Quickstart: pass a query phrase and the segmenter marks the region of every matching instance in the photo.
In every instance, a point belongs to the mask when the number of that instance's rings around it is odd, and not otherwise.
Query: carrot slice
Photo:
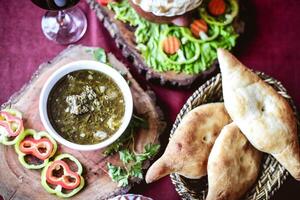
[[[226,9],[226,4],[224,0],[211,0],[208,5],[208,7],[209,11],[212,15],[217,16],[224,14]]]
[[[181,43],[179,39],[177,37],[173,36],[169,36],[163,40],[163,49],[165,53],[170,54],[175,54],[179,49],[181,45]]]
[[[206,22],[202,19],[196,19],[198,20],[194,20],[192,24],[190,25],[190,29],[194,36],[198,38],[200,37],[200,33],[202,32],[206,33],[208,30],[208,26]]]

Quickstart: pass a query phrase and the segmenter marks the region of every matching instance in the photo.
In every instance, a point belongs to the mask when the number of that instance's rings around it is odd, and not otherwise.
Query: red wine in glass
[[[41,8],[48,10],[64,10],[74,6],[80,1],[78,0],[31,0],[32,2]]]
[[[73,43],[79,40],[84,34],[87,28],[87,21],[85,16],[83,12],[79,8],[74,6],[80,1],[78,0],[31,0],[34,4],[46,10],[48,10],[42,19],[42,29],[45,36],[49,39],[61,44],[68,44]]]

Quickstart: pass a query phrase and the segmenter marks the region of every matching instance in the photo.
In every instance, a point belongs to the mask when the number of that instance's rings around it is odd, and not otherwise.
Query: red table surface
[[[295,101],[298,108],[300,108],[300,95],[298,78],[300,74],[300,53],[299,48],[300,42],[300,19],[299,15],[300,7],[300,0],[251,0],[247,1],[243,1],[247,9],[245,19],[247,22],[246,31],[240,42],[236,54],[241,61],[253,69],[262,71],[281,81]],[[0,104],[4,103],[11,95],[22,87],[30,78],[40,64],[53,58],[66,47],[47,40],[41,32],[41,18],[45,11],[35,6],[29,1],[12,1],[0,0],[0,81]],[[185,90],[167,88],[146,82],[144,78],[136,74],[135,70],[131,69],[134,74],[143,86],[148,86],[157,94],[157,98],[160,106],[163,110],[169,125],[167,130],[162,137],[163,148],[165,147],[169,133],[170,128],[177,114],[187,99],[192,93],[194,89]],[[89,7],[86,2],[82,1],[80,6],[86,14],[88,21],[88,30],[84,37],[77,44],[102,47],[108,51],[115,53],[121,60],[122,57],[108,33],[98,20],[94,13]],[[180,199],[173,186],[168,176],[156,182],[148,185],[144,183],[135,186],[131,192],[138,193],[157,199],[172,200]],[[295,200],[300,198],[300,183],[289,177],[285,183],[272,199],[286,199]],[[201,85],[200,81],[197,85]]]

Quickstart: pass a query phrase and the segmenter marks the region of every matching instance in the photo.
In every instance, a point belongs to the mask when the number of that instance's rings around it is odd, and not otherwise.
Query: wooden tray
[[[141,55],[136,48],[135,38],[134,33],[134,29],[128,25],[118,20],[114,19],[114,13],[105,6],[100,6],[96,0],[87,0],[90,6],[96,13],[100,21],[101,21],[115,41],[117,47],[121,49],[123,54],[127,59],[133,63],[133,64],[141,74],[145,75],[146,79],[156,81],[163,85],[165,84],[177,86],[190,86],[197,78],[204,80],[210,77],[216,70],[216,62],[207,70],[199,74],[194,75],[190,75],[183,73],[177,73],[172,71],[164,72],[159,72],[155,71],[147,65]]]
[[[22,111],[26,128],[32,128],[38,130],[45,130],[39,118],[38,104],[39,96],[42,86],[49,76],[57,69],[70,62],[78,60],[94,60],[93,52],[94,48],[82,46],[70,46],[51,61],[47,63],[42,64],[32,78],[30,82],[26,85],[18,92],[11,97],[9,101],[1,106],[1,108],[12,107]],[[40,184],[40,170],[29,170],[24,168],[19,162],[13,146],[6,146],[0,145],[0,193],[4,199],[18,199],[22,200],[37,199],[41,199],[45,200],[52,199],[58,199],[57,197],[46,192]],[[119,194],[127,192],[131,186],[123,188],[117,187],[117,184],[112,182],[108,175],[99,168],[104,167],[108,161],[114,164],[121,164],[118,155],[108,157],[104,157],[101,150],[89,152],[81,152],[73,150],[59,144],[58,152],[67,152],[77,157],[84,167],[84,177],[86,181],[86,185],[81,192],[74,196],[73,199],[94,199],[101,200]],[[133,97],[135,113],[147,119],[149,128],[140,130],[136,133],[135,142],[136,151],[141,153],[145,144],[152,143],[158,143],[158,137],[163,131],[165,126],[160,109],[156,106],[153,92],[143,90],[139,85],[132,77],[125,66],[116,59],[112,54],[108,54],[108,58],[112,66],[126,74],[131,83],[130,86]]]
[[[269,154],[265,154],[261,166],[261,170],[257,181],[244,197],[240,199],[253,200],[268,200],[279,189],[289,174],[279,162]],[[194,108],[202,104],[214,102],[219,102],[223,101],[222,87],[221,74],[217,74],[216,76],[209,80],[195,91],[191,97],[187,101],[176,118],[171,131],[171,137],[184,116],[184,115]],[[207,193],[208,186],[207,181],[207,176],[200,179],[188,179],[178,174],[174,173],[170,175],[173,184],[175,185],[175,189],[184,200],[205,200]],[[290,103],[298,120],[298,136],[300,137],[299,117],[295,106],[290,96],[288,95],[286,90],[280,82],[261,72],[256,72],[265,82],[269,84]]]

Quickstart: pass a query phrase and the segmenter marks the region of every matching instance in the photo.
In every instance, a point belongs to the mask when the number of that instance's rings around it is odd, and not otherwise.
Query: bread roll
[[[186,114],[171,138],[164,153],[149,169],[146,175],[146,182],[149,183],[157,180],[162,177],[174,172],[178,173],[188,178],[195,179],[207,175],[207,162],[210,151],[214,143],[222,128],[232,121],[226,111],[223,103],[212,103],[210,104],[202,105],[194,109],[187,114]]]
[[[206,200],[236,200],[241,198],[255,182],[259,173],[260,166],[262,155],[262,153],[254,148],[247,139],[240,131],[238,127],[233,122],[223,128],[218,138],[217,138],[209,156],[208,163],[208,182],[209,188]]]
[[[224,103],[227,110],[232,119],[252,144],[255,147],[259,150],[273,155],[290,173],[295,179],[300,180],[300,155],[299,144],[297,134],[297,123],[292,109],[286,99],[279,94],[269,85],[262,80],[254,73],[240,62],[231,54],[227,51],[222,49],[218,49],[218,57],[221,69]]]

